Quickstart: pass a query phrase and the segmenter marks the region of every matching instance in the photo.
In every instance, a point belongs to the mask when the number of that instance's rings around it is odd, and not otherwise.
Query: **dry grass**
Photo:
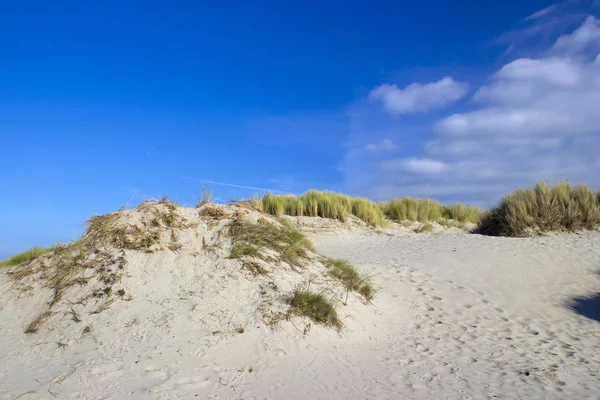
[[[309,290],[302,288],[297,288],[289,299],[291,307],[290,311],[297,315],[305,316],[317,323],[338,328],[343,327],[338,317],[333,304],[331,300],[327,299],[323,294],[310,292]]]
[[[380,208],[377,204],[369,200],[361,198],[351,198],[345,195],[326,191],[316,191],[312,190],[298,197],[290,195],[283,196],[277,195],[267,194],[260,199],[251,199],[245,203],[260,211],[274,215],[279,217],[283,215],[298,216],[315,216],[326,218],[336,219],[344,222],[349,215],[353,215],[372,226],[384,226],[386,222],[385,216]]]
[[[0,260],[0,267],[10,267],[22,264],[31,260],[41,255],[45,254],[54,250],[57,246],[53,246],[48,248],[38,247],[34,247],[30,249],[20,253],[16,254],[5,260]]]
[[[573,187],[566,183],[549,186],[547,182],[541,181],[533,188],[527,188],[519,189],[505,196],[497,207],[484,215],[477,228],[478,233],[497,236],[512,236],[516,237],[558,231],[575,231],[585,229],[593,229],[600,226],[600,197],[584,185]]]
[[[24,333],[28,334],[37,333],[38,331],[46,320],[50,318],[53,314],[51,311],[47,311],[43,313],[42,313],[31,322],[25,330]]]
[[[170,247],[177,248],[177,230],[186,228],[185,219],[177,213],[177,205],[165,199],[143,203],[136,208],[142,212],[147,211],[148,218],[141,221],[141,225],[131,224],[121,224],[120,220],[123,214],[119,212],[93,217],[88,220],[85,239],[105,244],[110,244],[117,248],[153,252],[157,244],[163,239],[162,235],[166,232],[170,233]]]
[[[376,291],[371,282],[371,277],[360,272],[351,264],[346,260],[326,258],[324,264],[327,268],[330,275],[340,280],[348,291],[354,291],[361,295],[365,300],[370,302],[374,297]]]

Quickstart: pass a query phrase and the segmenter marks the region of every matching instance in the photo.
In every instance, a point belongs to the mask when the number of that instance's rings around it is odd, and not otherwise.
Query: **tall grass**
[[[483,217],[478,226],[477,232],[488,235],[509,236],[525,236],[530,234],[557,231],[575,231],[583,229],[593,229],[600,226],[600,196],[594,193],[585,185],[573,187],[567,183],[561,183],[551,187],[546,181],[541,181],[533,188],[526,188],[518,189],[504,197],[498,206]]]
[[[259,199],[253,199],[249,201],[250,205],[259,210],[276,216],[288,215],[293,216],[315,216],[340,220],[345,222],[349,215],[354,215],[368,224],[374,226],[381,226],[385,225],[386,219],[380,207],[375,203],[369,200],[361,198],[351,198],[345,195],[326,191],[316,191],[312,190],[298,197],[290,195],[283,196],[279,195],[267,194]]]
[[[434,200],[423,198],[416,198],[406,197],[394,199],[380,204],[386,216],[392,220],[401,221],[434,222],[438,222],[450,219],[458,221],[462,223],[477,223],[480,219],[483,213],[481,209],[470,205],[458,204],[444,205]]]
[[[0,267],[9,267],[21,264],[26,262],[34,258],[54,250],[55,247],[46,248],[40,247],[35,247],[20,253],[14,255],[9,258],[4,260],[0,260]]]

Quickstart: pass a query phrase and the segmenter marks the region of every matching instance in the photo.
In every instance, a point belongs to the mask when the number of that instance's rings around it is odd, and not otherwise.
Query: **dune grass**
[[[19,265],[24,263],[34,258],[47,253],[54,250],[55,246],[46,248],[42,247],[34,247],[30,249],[20,253],[14,255],[9,258],[4,260],[0,260],[0,267],[9,267]]]
[[[278,252],[280,256],[280,260],[294,266],[300,266],[303,259],[307,258],[310,252],[314,252],[314,245],[301,233],[292,229],[286,225],[278,225],[267,222],[263,223],[253,223],[242,219],[234,222],[231,227],[229,233],[233,241],[232,257],[239,257],[245,255],[259,254],[260,248],[268,248]]]
[[[362,198],[351,198],[345,195],[326,191],[318,191],[312,190],[300,196],[267,194],[259,199],[254,199],[249,201],[250,205],[259,210],[279,217],[283,215],[296,216],[309,216],[336,219],[344,222],[349,215],[353,215],[372,226],[384,226],[387,221],[380,207],[375,203],[369,200]]]
[[[403,198],[397,198],[390,201],[381,203],[381,207],[388,218],[395,221],[428,222],[443,222],[446,220],[455,220],[462,223],[477,223],[480,219],[483,213],[481,209],[473,206],[462,204],[458,204],[444,205],[437,201],[426,198],[417,198],[405,197]]]
[[[289,300],[291,307],[290,311],[295,314],[308,317],[315,322],[328,326],[333,326],[339,329],[342,325],[336,312],[332,301],[328,299],[321,293],[315,293],[303,288],[296,288]]]
[[[517,237],[556,231],[575,231],[585,229],[593,229],[600,226],[600,197],[597,193],[593,193],[586,185],[572,187],[569,183],[562,183],[552,186],[545,181],[541,181],[533,188],[526,188],[518,189],[504,197],[498,206],[486,214],[478,225],[477,232],[482,234],[498,236],[510,236]]]
[[[340,280],[348,291],[353,291],[363,296],[366,301],[371,301],[374,297],[376,291],[371,282],[371,277],[360,272],[351,264],[347,260],[326,258],[324,264],[327,268],[330,275]]]

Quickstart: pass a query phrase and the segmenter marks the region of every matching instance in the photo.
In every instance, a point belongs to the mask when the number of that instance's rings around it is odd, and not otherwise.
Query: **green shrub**
[[[333,303],[322,294],[313,293],[307,290],[298,287],[293,293],[290,299],[291,311],[298,315],[305,316],[311,319],[315,322],[334,327],[341,328],[342,325],[335,310]]]
[[[484,215],[478,225],[477,232],[482,234],[500,236],[512,236],[516,237],[529,235],[533,233],[541,233],[555,231],[573,231],[581,229],[592,229],[600,225],[600,198],[584,185],[572,187],[567,183],[563,183],[550,187],[546,181],[541,181],[533,188],[526,188],[518,189],[504,197],[498,206]]]
[[[34,247],[30,249],[20,253],[14,255],[7,259],[0,261],[0,267],[9,267],[18,265],[26,262],[34,258],[49,252],[55,249],[55,247],[46,248],[40,247]]]

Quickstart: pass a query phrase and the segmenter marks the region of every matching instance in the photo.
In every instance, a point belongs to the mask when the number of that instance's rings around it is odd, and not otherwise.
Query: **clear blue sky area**
[[[250,197],[265,190],[299,193],[311,188],[338,190],[377,199],[379,191],[368,189],[368,176],[354,187],[350,173],[356,127],[373,119],[376,132],[393,129],[382,118],[383,111],[357,121],[356,116],[375,104],[367,100],[372,90],[385,82],[402,88],[414,82],[435,82],[448,75],[457,81],[467,81],[474,90],[512,58],[505,55],[510,43],[496,41],[504,34],[521,28],[525,17],[553,4],[547,1],[325,1],[143,1],[22,1],[0,4],[0,259],[31,246],[71,240],[81,234],[85,219],[154,197],[165,196],[184,204],[193,204],[205,183],[220,201]],[[424,124],[442,118],[439,108],[429,113],[390,118],[396,131],[416,131]],[[394,140],[394,148],[403,148],[403,157],[422,156],[425,136],[431,135],[430,128],[422,135],[415,134]],[[455,104],[452,113],[466,105]]]

